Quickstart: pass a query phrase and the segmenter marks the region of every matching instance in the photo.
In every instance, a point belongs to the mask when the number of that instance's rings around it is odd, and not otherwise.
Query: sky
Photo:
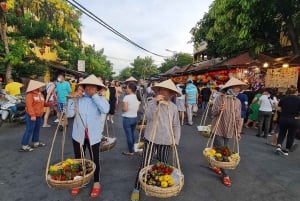
[[[76,0],[82,5],[108,24],[121,33],[129,38],[136,43],[145,48],[160,55],[171,57],[174,53],[166,51],[166,49],[178,52],[193,53],[193,44],[189,42],[191,38],[190,30],[203,16],[205,12],[208,12],[209,6],[214,0],[122,0]],[[85,15],[81,16],[82,28],[82,37],[84,42],[93,45],[98,49],[104,48],[104,53],[113,64],[116,74],[122,69],[130,65],[137,56],[143,57],[150,56],[155,60],[155,64],[159,65],[163,60],[163,58],[155,56],[141,50],[120,38],[104,28]]]

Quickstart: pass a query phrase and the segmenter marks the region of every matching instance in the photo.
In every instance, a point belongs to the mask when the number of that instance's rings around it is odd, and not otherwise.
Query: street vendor
[[[236,97],[240,92],[243,88],[247,86],[245,83],[235,78],[231,78],[222,88],[223,93],[217,97],[213,105],[212,110],[212,131],[216,130],[215,131],[214,147],[218,148],[223,147],[227,147],[229,144],[229,140],[237,135],[239,141],[241,137],[242,126],[241,109],[241,104],[240,100]],[[231,181],[228,175],[224,169],[215,167],[211,167],[209,168],[217,174],[222,176],[222,182],[225,186],[230,187],[231,185]],[[218,121],[219,117],[220,119],[219,124]]]
[[[86,92],[77,98],[76,109],[77,109],[75,119],[74,119],[72,136],[74,152],[76,158],[78,159],[82,157],[81,150],[81,146],[83,146],[83,153],[88,147],[90,154],[90,156],[96,166],[96,169],[94,175],[94,182],[92,190],[90,196],[93,198],[98,197],[101,191],[101,186],[99,181],[100,173],[100,165],[99,163],[100,159],[99,152],[100,142],[102,137],[101,135],[102,125],[98,122],[101,122],[101,113],[107,113],[109,110],[109,104],[107,100],[102,96],[98,96],[98,91],[106,87],[93,75],[91,75],[85,79],[78,84],[83,87]],[[71,189],[71,194],[74,196],[78,195],[80,187]]]
[[[155,154],[158,161],[165,163],[167,163],[169,154],[170,154],[171,146],[174,145],[172,138],[172,133],[171,129],[173,130],[176,145],[178,145],[180,140],[181,130],[179,116],[177,107],[170,99],[173,94],[180,95],[174,83],[170,79],[153,86],[153,89],[158,95],[147,103],[148,104],[146,114],[147,123],[144,136],[144,145],[142,158],[140,167],[137,175],[134,189],[131,195],[131,201],[139,201],[139,189],[140,191],[139,174],[140,170],[145,166],[150,157]],[[158,114],[155,113],[158,112],[158,106],[160,101],[164,101],[169,105],[160,104],[160,109]],[[157,125],[156,133],[153,133],[151,129]],[[153,142],[153,149],[148,148]],[[169,121],[169,115],[172,122],[168,123]],[[172,126],[172,128],[170,128],[170,123]]]

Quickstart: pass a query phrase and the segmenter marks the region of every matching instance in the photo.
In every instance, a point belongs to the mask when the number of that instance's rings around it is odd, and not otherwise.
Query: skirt
[[[183,99],[177,99],[176,102],[177,107],[179,112],[185,112],[186,110],[185,104],[185,100]]]

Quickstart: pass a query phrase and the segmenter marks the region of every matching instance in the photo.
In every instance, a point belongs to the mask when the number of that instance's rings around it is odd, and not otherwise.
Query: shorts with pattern
[[[186,111],[185,102],[185,100],[183,99],[176,99],[176,104],[179,112],[180,111]]]
[[[61,114],[62,113],[66,112],[67,104],[65,103],[57,103],[58,110]]]

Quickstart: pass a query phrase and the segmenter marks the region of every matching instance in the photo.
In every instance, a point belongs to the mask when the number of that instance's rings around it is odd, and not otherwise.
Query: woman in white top
[[[177,96],[176,99],[176,105],[178,109],[181,122],[182,126],[184,123],[184,118],[186,110],[185,103],[185,94],[183,89],[184,87],[184,85],[176,84],[176,87],[179,92],[181,95],[182,96]]]
[[[275,107],[277,103],[277,99],[275,97],[273,98],[271,97],[271,93],[272,93],[270,89],[265,89],[262,95],[259,99],[259,101],[258,103],[260,107],[259,106],[258,121],[258,125],[259,123],[257,137],[262,137],[266,138],[269,132],[271,123],[272,113],[272,112]],[[262,136],[262,132],[263,126],[264,124],[264,133]]]
[[[122,154],[129,156],[135,155],[134,154],[134,140],[135,142],[134,134],[137,122],[137,113],[139,108],[140,102],[137,98],[136,93],[136,91],[137,87],[135,83],[129,83],[126,87],[125,91],[127,95],[124,97],[122,110],[123,112],[122,117],[123,115],[123,127],[126,135],[128,147],[128,152],[123,152]]]

